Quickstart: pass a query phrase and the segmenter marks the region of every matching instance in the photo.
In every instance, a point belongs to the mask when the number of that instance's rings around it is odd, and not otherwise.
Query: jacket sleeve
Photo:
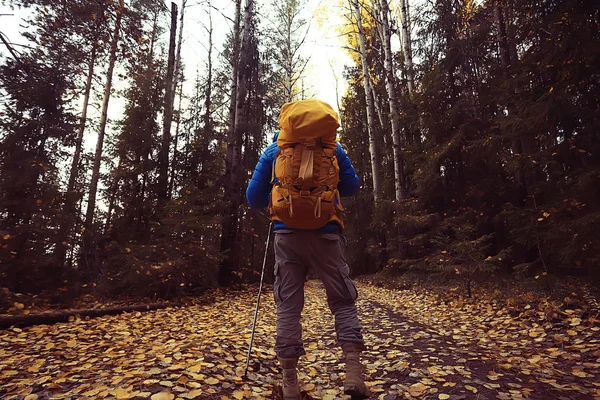
[[[269,146],[261,156],[257,164],[252,177],[247,188],[246,197],[250,206],[257,209],[267,207],[269,204],[269,199],[272,188],[271,182],[273,158],[272,150]]]
[[[358,191],[359,185],[359,179],[353,166],[345,151],[343,149],[339,143],[337,145],[336,154],[340,171],[338,189],[341,196],[352,196]]]

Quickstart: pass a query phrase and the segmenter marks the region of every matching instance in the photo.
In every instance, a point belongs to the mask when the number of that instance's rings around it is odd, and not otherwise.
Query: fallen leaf
[[[163,391],[152,395],[151,398],[151,400],[173,400],[175,397],[172,393]]]

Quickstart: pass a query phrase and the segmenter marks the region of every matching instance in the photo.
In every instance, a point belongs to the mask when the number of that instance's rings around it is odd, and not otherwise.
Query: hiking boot
[[[346,342],[341,344],[346,364],[346,379],[344,385],[344,393],[351,396],[354,399],[368,398],[371,394],[369,389],[364,382],[363,373],[363,366],[360,361],[360,352],[365,349],[363,344]]]
[[[300,391],[298,382],[297,371],[298,358],[279,358],[280,363],[283,371],[283,384],[282,386],[283,400],[296,400],[300,399]]]

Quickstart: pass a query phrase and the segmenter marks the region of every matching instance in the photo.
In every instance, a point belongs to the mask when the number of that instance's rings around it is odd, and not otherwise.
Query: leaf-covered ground
[[[242,379],[257,288],[249,292],[213,292],[214,302],[142,313],[133,313],[53,325],[0,331],[0,398],[5,399],[176,399],[270,399],[280,377],[274,353],[274,305],[268,287],[263,298],[248,379]],[[560,323],[549,322],[542,311],[517,310],[485,300],[448,302],[424,291],[386,289],[360,281],[359,311],[369,349],[365,354],[368,383],[376,399],[583,399],[600,398],[600,329],[593,320],[581,320],[573,310],[566,310]],[[314,399],[342,399],[343,365],[339,360],[341,354],[335,343],[333,320],[327,308],[322,287],[317,280],[307,282],[304,318],[304,336],[308,354],[301,359],[301,378],[304,388]]]

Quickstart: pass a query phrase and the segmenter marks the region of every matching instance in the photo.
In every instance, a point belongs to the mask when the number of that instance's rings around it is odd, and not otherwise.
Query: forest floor
[[[195,399],[271,399],[281,376],[273,349],[275,336],[275,308],[268,286],[262,301],[248,377],[243,379],[245,361],[256,297],[257,286],[245,291],[214,290],[209,293],[210,300],[191,305],[147,312],[138,312],[65,323],[0,330],[0,399],[7,399]],[[502,303],[491,298],[465,299],[458,295],[445,298],[427,290],[397,290],[360,280],[356,283],[361,294],[357,304],[369,350],[364,353],[367,380],[375,399],[600,399],[600,327],[595,318],[583,316],[575,309],[559,309],[560,318],[548,321],[548,304]],[[341,351],[336,347],[333,320],[327,307],[323,289],[317,280],[306,284],[306,301],[303,319],[306,354],[300,361],[300,377],[304,390],[314,399],[343,399],[343,365],[340,361]]]

